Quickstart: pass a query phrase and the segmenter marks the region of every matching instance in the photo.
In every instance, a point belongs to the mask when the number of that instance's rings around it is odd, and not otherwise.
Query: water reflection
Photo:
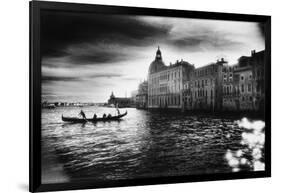
[[[88,178],[93,180],[116,179],[127,179],[160,176],[168,176],[225,172],[238,171],[237,167],[243,163],[247,163],[247,156],[252,156],[252,152],[243,149],[247,140],[253,140],[248,135],[242,134],[246,131],[239,125],[243,122],[238,122],[233,118],[221,118],[206,116],[189,116],[181,114],[158,112],[152,112],[130,108],[123,111],[128,110],[128,115],[121,121],[101,122],[93,123],[75,124],[63,123],[61,120],[61,114],[68,116],[76,116],[80,109],[73,107],[66,107],[68,108],[44,109],[42,115],[42,163],[43,167],[42,174],[42,179],[43,183],[54,183],[58,180],[73,181]],[[111,113],[113,115],[116,113],[114,109],[97,107],[85,107],[83,109],[89,118],[95,113],[99,115]],[[256,159],[260,156],[258,150],[253,150]],[[58,164],[62,167],[54,173],[52,171]],[[232,158],[241,158],[241,160]],[[251,167],[245,169],[251,170]],[[49,176],[56,176],[52,178]]]
[[[251,121],[246,118],[241,119],[243,120],[237,121],[238,126],[244,130],[241,135],[242,137],[241,142],[240,142],[243,147],[241,149],[234,151],[230,151],[232,150],[228,149],[226,154],[225,157],[228,162],[229,166],[233,167],[232,168],[232,171],[236,172],[241,170],[242,169],[250,169],[256,171],[261,171],[265,170],[264,157],[264,148],[265,136],[264,132],[265,124],[263,121]]]

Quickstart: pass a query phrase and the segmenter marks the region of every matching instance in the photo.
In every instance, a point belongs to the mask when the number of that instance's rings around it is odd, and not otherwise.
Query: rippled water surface
[[[133,108],[121,109],[121,112],[127,110],[129,114],[120,121],[79,124],[64,123],[61,119],[61,115],[70,116],[77,116],[81,108],[73,107],[60,107],[55,109],[42,109],[42,166],[43,164],[42,177],[43,183],[49,183],[70,181],[88,178],[95,180],[114,179],[127,179],[149,177],[183,175],[212,173],[231,172],[232,170],[224,156],[229,148],[234,151],[242,148],[241,142],[241,136],[243,129],[238,127],[234,119],[223,119],[207,116],[193,116],[174,113],[152,112],[144,110],[138,110]],[[115,110],[111,108],[95,107],[82,107],[88,117],[92,117],[95,112],[100,116],[104,113],[116,114]]]

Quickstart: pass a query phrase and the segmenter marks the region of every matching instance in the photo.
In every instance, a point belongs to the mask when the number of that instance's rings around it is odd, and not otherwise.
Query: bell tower
[[[158,50],[157,50],[155,59],[158,60],[162,60],[162,56],[159,45],[158,48]]]
[[[162,54],[160,50],[160,49],[159,45],[158,48],[156,52],[155,60],[150,64],[149,68],[149,72],[150,74],[153,73],[157,72],[161,70],[165,69],[165,65],[162,59]]]

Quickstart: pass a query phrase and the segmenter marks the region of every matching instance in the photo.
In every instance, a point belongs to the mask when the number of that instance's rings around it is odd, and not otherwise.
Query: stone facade
[[[237,70],[237,65],[229,66],[230,65],[225,65],[223,68],[223,81],[222,86],[223,90],[222,95],[222,106],[224,111],[234,111],[239,109],[239,74],[235,73],[236,68]]]
[[[223,80],[223,110],[238,111],[253,111],[262,110],[264,107],[264,67],[265,63],[264,58],[264,51],[258,52],[257,54],[254,50],[251,52],[251,56],[243,56],[238,59],[238,64],[231,66],[225,66],[223,72],[224,79]],[[233,76],[233,79],[230,77]]]
[[[265,96],[265,64],[266,66],[265,57],[265,53],[264,51],[256,52],[253,50],[251,54],[251,61],[250,61],[253,67],[252,71],[253,75],[253,97],[254,109],[257,110],[263,111],[265,107],[265,100],[264,102]]]
[[[148,108],[166,108],[188,110],[223,111],[256,111],[264,109],[264,99],[265,89],[264,70],[265,62],[264,51],[256,52],[252,51],[251,56],[243,56],[238,59],[238,63],[234,65],[229,65],[223,58],[214,63],[209,64],[200,68],[196,68],[188,62],[182,60],[168,66],[165,65],[162,59],[162,55],[160,49],[158,48],[155,59],[150,65],[148,76],[148,93],[147,97],[148,103]]]
[[[194,69],[194,65],[192,65],[187,62],[182,60],[168,66],[165,65],[162,59],[162,55],[160,49],[158,48],[155,59],[150,65],[148,77],[148,108],[168,108],[181,109],[183,105],[183,98],[182,93],[183,87],[183,83],[189,79],[190,72]]]
[[[248,110],[253,110],[253,84],[252,71],[252,67],[250,66],[247,66],[243,67],[238,67],[235,72],[235,73],[239,75],[239,107],[237,110],[247,111]]]
[[[185,83],[186,86],[184,90],[185,96],[184,110],[202,110],[213,111],[221,109],[222,105],[222,84],[221,86],[222,80],[222,69],[225,62],[222,58],[221,60],[211,64],[195,69],[192,71],[190,80]]]

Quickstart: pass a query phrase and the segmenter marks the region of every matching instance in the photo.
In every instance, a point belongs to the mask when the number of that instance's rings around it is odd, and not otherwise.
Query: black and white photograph
[[[40,14],[41,88],[41,184],[67,183],[90,180],[94,183],[112,180],[151,179],[161,177],[185,176],[265,171],[265,127],[265,109],[266,99],[265,74],[266,62],[265,25],[261,22],[224,20],[124,14],[105,14],[101,13],[42,10]]]

